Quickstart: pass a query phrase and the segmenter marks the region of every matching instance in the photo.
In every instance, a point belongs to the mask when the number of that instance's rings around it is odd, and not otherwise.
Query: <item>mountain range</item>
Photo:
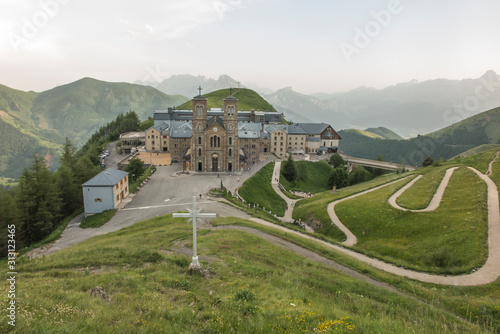
[[[251,94],[252,99],[245,108],[255,108],[256,103],[264,109],[283,112],[287,120],[294,122],[323,122],[331,124],[336,130],[347,128],[369,129],[362,131],[341,131],[343,149],[349,154],[370,158],[384,152],[384,157],[393,161],[401,160],[401,154],[394,157],[389,148],[398,146],[399,139],[413,135],[421,140],[420,133],[429,133],[466,119],[472,119],[474,125],[455,131],[453,126],[447,136],[439,136],[434,133],[427,137],[442,144],[447,150],[433,150],[434,157],[448,157],[478,145],[498,142],[494,134],[500,132],[498,122],[488,121],[496,118],[496,112],[486,113],[488,118],[473,118],[477,114],[500,105],[499,76],[493,71],[489,71],[477,79],[452,80],[442,79],[419,82],[413,81],[379,90],[363,87],[344,93],[329,94],[323,93],[308,95],[296,92],[291,88],[286,88],[267,94]],[[169,78],[160,83],[150,83],[158,88],[147,85],[107,82],[86,78],[42,92],[23,92],[0,84],[0,177],[18,178],[24,167],[30,166],[35,151],[50,161],[57,157],[66,136],[79,148],[99,128],[114,119],[119,114],[133,109],[142,120],[151,116],[154,110],[180,106],[198,93],[197,87],[202,85],[204,94],[230,87],[245,88],[243,84],[224,74],[216,80],[201,76],[177,75]],[[271,90],[252,84],[246,84],[265,93]],[[406,149],[415,150],[416,143]],[[189,108],[189,103],[181,107]],[[447,138],[454,138],[451,142]]]
[[[231,87],[245,87],[253,89],[263,96],[273,107],[284,114],[286,119],[295,122],[323,122],[331,124],[335,129],[378,127],[387,127],[406,138],[435,131],[483,111],[491,109],[500,105],[500,81],[497,73],[491,70],[476,79],[451,80],[445,79],[438,79],[419,82],[415,80],[398,84],[378,90],[374,88],[361,87],[342,93],[318,93],[309,95],[294,91],[290,86],[273,92],[256,84],[238,83],[238,81],[226,75],[222,75],[216,80],[202,76],[182,75],[175,75],[159,83],[152,84],[158,89],[167,94],[180,94],[186,96],[196,96],[195,87],[202,86],[204,93]]]

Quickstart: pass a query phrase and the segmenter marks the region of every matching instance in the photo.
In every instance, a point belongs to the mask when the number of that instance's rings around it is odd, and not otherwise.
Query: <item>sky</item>
[[[477,78],[490,69],[500,73],[500,46],[498,42],[500,1],[496,0],[351,0],[175,0],[100,0],[2,0],[0,7],[0,84],[22,90],[43,91],[87,77],[116,82],[161,81],[175,74],[202,75],[216,79],[222,73],[244,83],[253,83],[275,90],[288,86],[304,94],[342,92],[362,86],[381,88],[415,79],[421,81],[439,78],[456,79]]]

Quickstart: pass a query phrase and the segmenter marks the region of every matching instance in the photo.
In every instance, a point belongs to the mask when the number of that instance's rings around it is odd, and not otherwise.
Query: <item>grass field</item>
[[[264,207],[278,216],[283,217],[286,209],[286,201],[275,192],[271,185],[271,179],[274,167],[274,163],[269,163],[260,170],[253,176],[244,182],[242,186],[238,190],[239,195],[249,203],[254,204],[258,204],[260,208]]]
[[[455,171],[446,190],[440,207],[432,212],[421,213],[405,212],[394,209],[386,201],[396,190],[402,186],[404,181],[354,199],[340,203],[334,208],[341,221],[358,237],[358,243],[354,248],[372,256],[412,269],[447,274],[467,273],[483,264],[487,255],[487,216],[486,185],[469,169],[463,167]]]
[[[494,148],[489,150],[478,153],[479,154],[470,155],[466,157],[458,157],[450,161],[450,163],[459,163],[476,168],[478,170],[483,173],[487,171],[489,164],[493,156],[500,149]]]
[[[306,178],[302,180],[297,180],[292,183],[286,180],[282,173],[284,165],[282,162],[282,169],[280,177],[280,183],[288,190],[310,192],[314,194],[325,191],[330,190],[330,189],[327,185],[328,180],[333,170],[333,168],[325,161],[314,162],[308,161],[296,161],[295,163],[298,171],[301,165],[305,166],[304,170],[306,171]]]
[[[117,210],[115,209],[110,209],[112,210],[107,210],[103,212],[92,215],[84,219],[82,223],[80,224],[80,228],[97,228],[105,224],[106,223],[113,217]]]
[[[385,183],[407,176],[402,174],[388,174],[374,179],[370,181],[337,190],[336,194],[331,192],[332,191],[323,192],[312,197],[303,199],[296,203],[293,213],[293,218],[298,220],[299,218],[307,222],[313,223],[314,225],[319,224],[320,228],[315,231],[321,234],[336,241],[344,241],[346,237],[343,232],[338,229],[331,221],[327,211],[327,207],[329,203],[335,200],[343,198],[365,190],[370,189]]]
[[[191,226],[184,220],[166,216],[151,219],[110,234],[96,237],[47,257],[30,261],[21,259],[16,268],[24,277],[16,283],[17,310],[16,327],[7,329],[5,311],[0,316],[0,330],[4,332],[9,329],[14,333],[239,333],[299,333],[304,332],[351,333],[481,333],[493,328],[459,319],[440,305],[449,300],[443,299],[446,293],[450,293],[449,308],[455,307],[453,303],[467,300],[466,294],[472,290],[463,290],[459,293],[413,285],[414,294],[429,295],[429,304],[377,287],[306,259],[272,244],[256,236],[233,230],[199,230],[199,253],[202,264],[211,271],[208,278],[187,274],[187,267],[190,262]],[[492,292],[491,287],[482,287],[478,295]],[[222,222],[231,224],[241,220],[229,218]],[[2,299],[2,306],[7,308],[7,299]],[[92,289],[100,293],[93,296]],[[6,288],[5,279],[1,287]]]
[[[420,179],[402,194],[396,201],[397,204],[406,209],[415,210],[423,209],[427,207],[434,195],[445,174],[446,170],[450,166],[442,166],[440,167],[431,167],[420,169],[417,174],[423,175]]]

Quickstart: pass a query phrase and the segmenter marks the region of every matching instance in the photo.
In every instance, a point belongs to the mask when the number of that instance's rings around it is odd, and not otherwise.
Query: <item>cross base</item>
[[[192,263],[189,265],[188,270],[190,272],[197,272],[204,273],[204,271],[202,265],[199,263],[198,258],[199,257],[193,257]]]
[[[190,266],[197,267],[202,267],[198,259],[198,256],[193,256],[192,259],[192,264],[191,262]]]

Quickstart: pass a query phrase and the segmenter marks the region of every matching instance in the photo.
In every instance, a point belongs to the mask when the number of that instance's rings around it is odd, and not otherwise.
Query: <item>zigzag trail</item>
[[[390,205],[397,209],[404,211],[417,212],[427,212],[436,210],[439,206],[441,202],[444,192],[453,173],[458,167],[454,167],[447,170],[436,192],[431,200],[429,204],[426,208],[418,210],[411,210],[404,208],[400,206],[396,203],[397,198],[400,196],[417,181],[423,176],[420,175],[414,179],[391,196],[388,201]]]
[[[417,272],[406,269],[381,261],[342,247],[330,244],[330,247],[353,257],[378,269],[401,276],[420,281],[437,284],[459,286],[472,286],[492,283],[500,277],[500,215],[498,189],[495,183],[487,176],[481,173],[472,167],[467,167],[472,170],[487,184],[488,200],[488,257],[485,265],[472,274],[467,274],[455,276],[444,276]],[[393,184],[402,180],[398,180],[383,185],[330,203],[327,208],[330,217],[333,223],[346,234],[347,239],[343,244],[347,246],[352,246],[356,244],[357,240],[355,236],[340,221],[335,213],[334,208],[337,203],[357,197]],[[446,187],[452,174],[457,167],[448,169],[437,191],[428,207],[422,210],[411,210],[418,212],[435,210],[439,205]],[[417,177],[393,195],[390,200],[392,206],[402,210],[408,210],[398,206],[395,202],[396,198],[417,181],[419,177]]]

